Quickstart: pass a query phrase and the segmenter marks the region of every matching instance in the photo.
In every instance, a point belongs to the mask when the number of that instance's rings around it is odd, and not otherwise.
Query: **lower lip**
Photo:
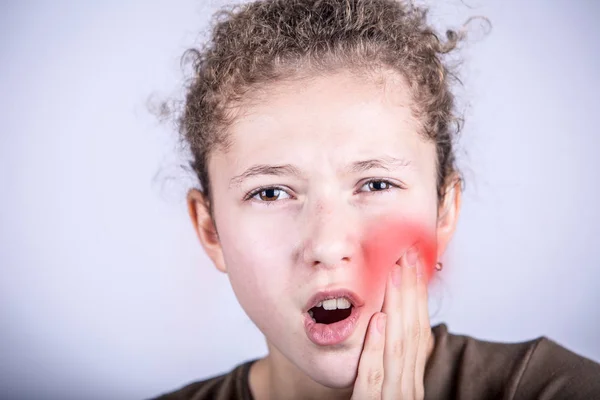
[[[350,316],[343,320],[330,324],[323,324],[315,322],[309,314],[305,312],[305,319],[304,324],[306,333],[309,339],[314,343],[321,346],[327,346],[336,345],[341,343],[351,336],[355,329],[360,315],[360,309],[357,307],[352,307]]]

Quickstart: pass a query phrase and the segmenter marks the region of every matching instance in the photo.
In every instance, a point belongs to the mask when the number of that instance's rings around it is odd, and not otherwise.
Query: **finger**
[[[385,314],[379,312],[374,314],[370,321],[367,331],[367,334],[359,362],[358,372],[353,391],[352,399],[381,399],[381,395],[382,385],[384,378],[383,359],[386,318]]]
[[[404,325],[403,321],[407,316],[403,315],[402,298],[402,278],[405,255],[399,260],[399,265],[394,266],[387,280],[385,297],[383,310],[388,317],[386,329],[385,347],[384,354],[384,363],[385,377],[383,385],[383,399],[395,399],[400,397],[400,393],[405,353],[407,344],[404,339]]]
[[[417,283],[417,265],[419,262],[419,256],[417,246],[412,246],[401,260],[402,273],[401,290],[401,298],[402,306],[401,310],[403,326],[403,338],[405,349],[402,368],[402,377],[400,388],[403,397],[407,397],[414,398],[415,392],[415,372],[417,356],[422,333],[419,319],[420,315],[419,310],[421,301],[418,296]]]
[[[420,258],[417,263],[417,282],[416,287],[418,304],[417,309],[421,333],[419,343],[415,366],[415,378],[416,398],[424,398],[424,374],[428,355],[432,337],[429,315],[428,302],[428,285],[426,272],[427,268],[424,264],[424,259]]]

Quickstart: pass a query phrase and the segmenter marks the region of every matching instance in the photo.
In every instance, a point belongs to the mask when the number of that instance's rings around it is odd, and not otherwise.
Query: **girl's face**
[[[418,123],[412,115],[406,83],[392,72],[378,81],[344,72],[275,85],[246,107],[231,128],[231,147],[225,152],[217,150],[210,155],[209,168],[218,241],[203,244],[218,268],[227,272],[241,306],[266,337],[270,348],[314,380],[329,387],[347,387],[353,384],[369,318],[382,307],[386,275],[394,264],[415,241],[437,253],[443,251],[454,227],[454,220],[440,229],[436,187],[436,151],[434,143],[418,135]]]

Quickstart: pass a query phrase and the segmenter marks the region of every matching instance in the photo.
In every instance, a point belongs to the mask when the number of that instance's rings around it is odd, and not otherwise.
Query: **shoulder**
[[[600,398],[600,365],[570,351],[545,337],[517,343],[503,343],[480,340],[467,336],[448,333],[446,325],[441,323],[433,329],[436,340],[436,347],[427,368],[426,375],[426,388],[430,385],[432,392],[439,398],[457,397],[523,399],[537,398],[542,399],[583,398]]]
[[[229,372],[200,381],[194,382],[184,386],[172,392],[166,393],[159,396],[154,400],[206,400],[204,399],[224,400],[235,399],[252,400],[248,384],[248,372],[254,360],[239,365]]]
[[[579,355],[558,344],[552,340],[542,336],[536,342],[521,377],[515,398],[520,399],[534,398],[545,399],[560,399],[564,398],[575,399],[585,399],[600,398],[600,364]]]

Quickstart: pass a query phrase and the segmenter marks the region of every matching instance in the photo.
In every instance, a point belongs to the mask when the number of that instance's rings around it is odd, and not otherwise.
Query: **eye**
[[[262,202],[273,202],[287,198],[290,198],[289,194],[287,194],[285,190],[277,187],[269,187],[265,188],[260,188],[250,193],[247,197],[248,200],[253,199]]]
[[[384,191],[388,190],[392,188],[399,188],[399,186],[394,184],[389,181],[381,179],[375,179],[377,180],[372,180],[365,182],[361,188],[361,191],[373,192]]]

